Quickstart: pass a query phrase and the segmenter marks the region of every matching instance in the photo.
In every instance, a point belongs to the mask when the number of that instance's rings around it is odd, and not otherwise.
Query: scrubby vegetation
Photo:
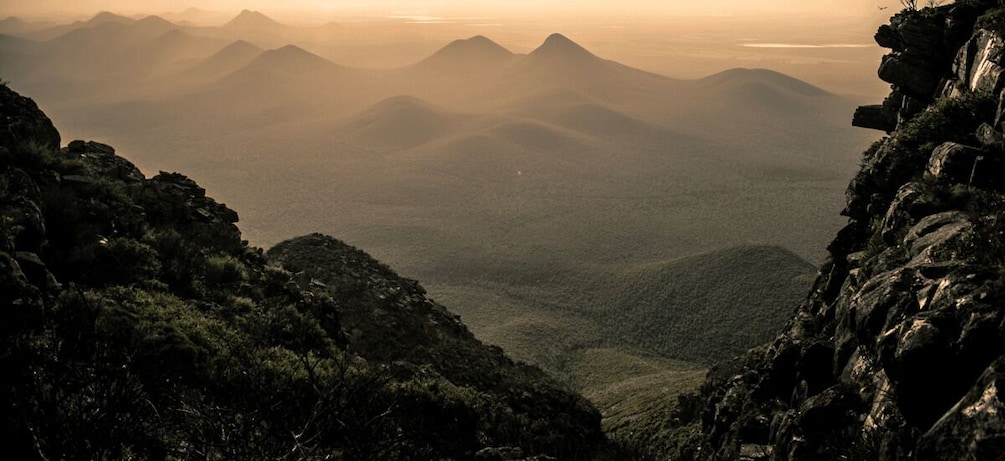
[[[531,367],[510,362],[500,350],[482,346],[459,322],[439,324],[420,314],[395,318],[403,329],[415,324],[426,354],[410,356],[387,338],[366,338],[384,348],[371,347],[358,338],[360,322],[346,336],[341,317],[389,300],[400,303],[399,287],[418,294],[422,288],[383,268],[364,283],[319,282],[287,270],[241,240],[235,212],[205,196],[205,191],[184,175],[163,173],[148,179],[107,145],[75,142],[59,151],[59,135],[31,101],[0,87],[0,111],[7,123],[0,131],[0,359],[0,428],[8,435],[5,455],[14,459],[471,459],[485,447],[513,446],[527,453],[590,460],[603,443],[598,414],[586,401]],[[359,251],[353,260],[332,267],[343,276],[353,270],[372,271],[378,264]],[[419,294],[400,305],[405,310],[433,304]],[[447,339],[451,348],[428,338]]]

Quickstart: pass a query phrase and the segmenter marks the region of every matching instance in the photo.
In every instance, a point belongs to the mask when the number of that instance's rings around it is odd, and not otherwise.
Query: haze
[[[238,10],[251,8],[273,13],[279,12],[302,11],[341,13],[357,11],[421,11],[442,16],[497,15],[519,15],[524,17],[560,11],[564,14],[580,15],[584,14],[616,16],[637,15],[654,16],[764,14],[811,14],[825,16],[871,16],[880,6],[898,6],[897,2],[886,0],[768,0],[756,2],[741,0],[638,0],[614,3],[600,0],[512,0],[504,2],[475,2],[460,0],[432,0],[420,1],[398,0],[361,1],[345,0],[305,0],[291,1],[259,0],[213,0],[189,3],[164,0],[138,2],[127,0],[96,0],[85,2],[61,0],[38,0],[31,2],[4,0],[0,4],[8,14],[35,16],[51,16],[55,14],[85,14],[100,10],[112,10],[124,13],[145,13],[180,10],[191,7],[213,10]]]
[[[849,126],[855,106],[876,101],[889,89],[874,77],[882,51],[870,41],[876,26],[890,15],[874,2],[734,1],[634,2],[609,10],[603,2],[509,2],[502,6],[479,6],[469,2],[201,2],[196,9],[172,2],[84,2],[4,2],[5,12],[25,17],[0,21],[0,75],[14,89],[35,99],[68,141],[79,138],[108,142],[148,174],[176,170],[192,177],[214,197],[239,211],[243,236],[261,247],[313,231],[332,235],[369,252],[404,275],[418,279],[481,337],[574,382],[596,354],[684,360],[702,365],[749,346],[774,331],[807,287],[808,275],[844,219],[839,216],[847,184],[865,148],[880,135]],[[688,350],[697,324],[722,331],[729,342],[711,352]],[[742,317],[771,310],[778,316]],[[640,326],[639,319],[666,319]]]

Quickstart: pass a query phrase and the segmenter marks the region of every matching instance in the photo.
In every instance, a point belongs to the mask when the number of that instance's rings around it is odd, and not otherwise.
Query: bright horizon
[[[594,16],[656,18],[682,16],[815,16],[824,18],[847,17],[875,18],[900,9],[900,3],[895,0],[766,0],[757,3],[744,0],[680,0],[669,2],[658,0],[638,0],[618,3],[614,6],[604,0],[513,0],[505,2],[484,2],[478,3],[462,0],[428,0],[419,2],[399,0],[360,1],[356,0],[300,0],[279,2],[274,0],[210,0],[199,2],[181,2],[162,0],[139,2],[123,0],[96,0],[80,2],[61,0],[40,0],[29,2],[18,0],[1,0],[0,5],[6,16],[22,16],[26,18],[84,16],[104,11],[126,14],[157,14],[179,12],[192,8],[209,11],[235,13],[245,9],[253,9],[282,17],[296,17],[306,14],[315,20],[334,20],[337,16],[410,14],[449,18],[468,17],[505,17],[520,16],[527,20],[550,19],[558,21],[572,17]]]

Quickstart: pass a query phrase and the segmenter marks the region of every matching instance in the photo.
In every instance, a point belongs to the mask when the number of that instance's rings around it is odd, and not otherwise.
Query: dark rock
[[[44,149],[53,150],[58,150],[60,145],[60,136],[49,118],[41,111],[33,100],[22,96],[13,91],[5,85],[0,85],[0,145],[15,148],[27,148],[32,144],[36,143]],[[23,152],[12,152],[17,155]]]
[[[933,152],[928,163],[926,174],[944,182],[964,184],[970,184],[972,179],[976,175],[979,163],[985,160],[984,153],[979,149],[952,142],[947,142],[937,147]]]
[[[894,54],[885,56],[879,69],[878,74],[879,78],[898,87],[904,94],[921,99],[930,99],[940,81],[939,75],[934,71],[929,63],[911,59]]]
[[[1002,460],[1005,455],[1005,392],[1005,356],[990,365],[964,396],[935,424],[918,441],[916,459],[929,461],[957,459],[984,460]]]
[[[898,244],[907,230],[914,225],[916,220],[931,210],[933,205],[918,183],[912,182],[901,187],[890,206],[881,223],[881,235],[885,243],[892,245]]]
[[[525,457],[522,449],[515,447],[488,447],[482,449],[475,453],[475,460],[496,461],[507,461],[523,459]]]
[[[883,335],[879,349],[880,362],[893,383],[898,406],[909,420],[920,427],[927,427],[946,411],[959,396],[956,392],[960,392],[954,380],[958,372],[954,359],[952,321],[948,316],[936,313],[929,315],[918,315],[908,322],[903,322]]]
[[[936,60],[945,55],[946,49],[944,30],[945,24],[944,19],[936,15],[908,14],[903,19],[896,27],[897,33],[904,44],[904,53],[926,59]]]
[[[7,224],[13,237],[13,242],[0,242],[6,246],[12,244],[16,248],[26,251],[39,251],[45,239],[46,233],[45,219],[41,208],[34,200],[22,195],[16,197],[2,209],[3,215],[9,219]]]
[[[797,365],[799,377],[806,383],[808,395],[815,395],[834,384],[833,368],[834,369],[833,359],[835,352],[834,346],[828,342],[818,341],[803,349]]]
[[[88,154],[107,156],[111,156],[115,154],[115,149],[111,146],[93,141],[85,142],[81,140],[75,140],[70,142],[66,148],[66,153],[78,156]]]
[[[889,110],[883,105],[869,105],[858,107],[854,113],[852,121],[853,126],[890,132],[896,128],[897,124],[897,113]]]
[[[880,26],[874,36],[876,43],[881,47],[890,49],[896,52],[903,51],[904,45],[900,36],[892,26],[888,24],[885,24]]]
[[[16,252],[15,259],[17,263],[24,275],[31,284],[38,287],[51,288],[58,287],[59,285],[54,276],[51,274],[46,265],[37,254],[28,252]]]
[[[895,324],[903,319],[919,310],[918,303],[911,289],[915,280],[915,271],[907,269],[898,269],[871,278],[855,295],[850,302],[849,314],[854,322],[849,325],[853,330],[861,344],[866,345],[875,343],[880,334],[889,329],[891,323]]]
[[[94,177],[118,180],[130,184],[136,184],[142,182],[146,176],[132,163],[125,159],[116,155],[114,147],[92,141],[87,142],[76,140],[71,142],[62,152],[65,156],[82,160],[88,168]]]
[[[911,263],[915,265],[938,259],[940,250],[945,256],[952,252],[946,252],[946,248],[955,245],[957,240],[965,233],[970,231],[973,227],[966,214],[959,211],[949,211],[927,216],[922,219],[914,226],[910,228],[903,240],[903,245],[907,248],[908,256],[913,259]]]

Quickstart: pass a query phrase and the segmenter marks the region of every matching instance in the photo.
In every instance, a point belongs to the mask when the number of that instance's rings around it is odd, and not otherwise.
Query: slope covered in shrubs
[[[296,258],[295,242],[282,246],[274,262],[241,240],[236,212],[206,196],[205,190],[184,175],[163,172],[149,179],[106,144],[76,141],[61,149],[59,134],[33,102],[2,86],[0,90],[0,375],[0,428],[7,436],[6,454],[13,459],[467,459],[494,454],[494,447],[508,447],[506,452],[591,460],[604,442],[595,408],[533,367],[512,363],[499,350],[481,345],[458,320],[424,297],[419,286],[330,237],[310,236],[298,241],[305,252],[323,244],[338,249],[334,254],[315,253],[309,264]],[[407,331],[408,345],[389,335]]]

